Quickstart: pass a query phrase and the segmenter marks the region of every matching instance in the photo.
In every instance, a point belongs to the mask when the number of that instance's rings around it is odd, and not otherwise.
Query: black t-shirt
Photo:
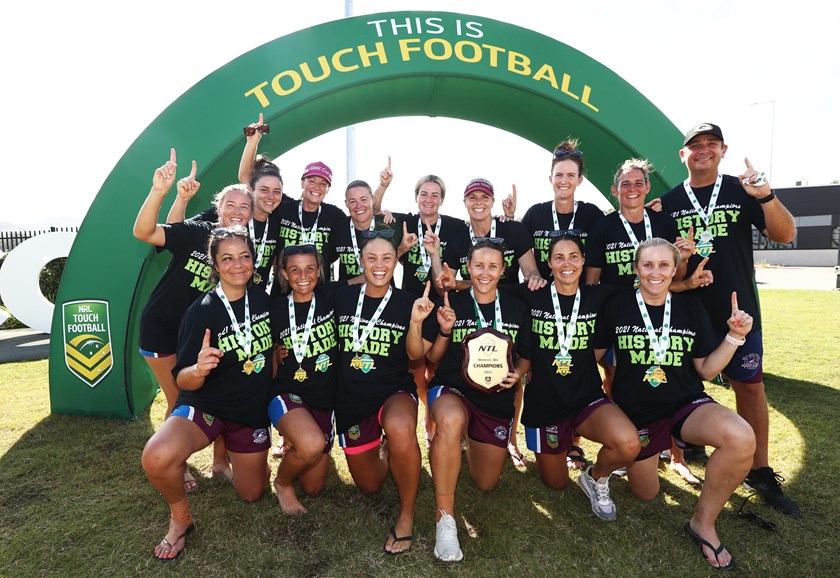
[[[196,363],[202,344],[206,328],[211,331],[210,345],[222,350],[224,354],[219,364],[205,379],[203,386],[196,390],[181,390],[176,404],[193,406],[212,416],[252,428],[268,427],[269,422],[267,411],[272,369],[272,353],[273,339],[269,314],[269,299],[265,292],[251,285],[247,290],[252,331],[251,358],[255,366],[254,370],[249,376],[243,372],[243,364],[248,358],[235,336],[235,331],[224,305],[215,291],[209,292],[191,305],[180,327],[176,363],[172,373],[176,378],[180,370]],[[237,320],[244,319],[244,309],[245,301],[244,297],[230,303]],[[239,330],[244,333],[244,321],[238,321]]]
[[[327,203],[321,203],[320,217],[318,211],[310,212],[303,210],[303,227],[301,224],[298,212],[301,200],[291,200],[281,203],[275,211],[280,216],[280,249],[288,245],[296,245],[303,244],[304,239],[302,231],[305,235],[308,243],[314,244],[322,256],[327,269],[331,272],[329,265],[337,259],[334,236],[345,224],[346,216],[337,206]],[[317,217],[317,226],[314,235],[311,231],[316,222]]]
[[[430,385],[445,385],[456,389],[477,406],[481,411],[499,418],[508,419],[514,415],[514,392],[520,385],[489,395],[476,391],[466,383],[462,376],[463,352],[463,342],[466,337],[479,329],[474,303],[470,291],[449,292],[449,304],[454,309],[457,319],[453,327],[448,347],[441,360]],[[505,286],[499,290],[502,325],[502,332],[510,336],[513,341],[513,358],[515,363],[517,358],[531,359],[531,343],[530,318],[526,304]],[[435,310],[427,318],[423,325],[423,338],[433,344],[440,330]],[[487,323],[493,324],[495,302],[478,306]]]
[[[521,221],[533,237],[535,257],[540,273],[545,279],[551,279],[551,271],[548,263],[549,257],[549,247],[551,240],[548,234],[555,229],[552,214],[554,210],[554,200],[536,204],[529,208]],[[563,230],[571,228],[584,230],[588,232],[593,224],[603,217],[603,213],[596,205],[578,200],[576,212],[574,214],[574,226],[570,228],[573,213],[558,214],[558,226]]]
[[[174,353],[174,351],[160,351],[155,333],[162,332],[175,338],[185,312],[193,301],[213,286],[209,280],[212,268],[207,253],[207,245],[209,234],[215,225],[211,223],[187,221],[187,222],[162,225],[165,235],[165,243],[158,250],[166,250],[172,253],[172,258],[158,284],[153,291],[141,314],[140,347],[159,353]]]
[[[736,177],[724,175],[720,192],[708,227],[696,212],[681,183],[662,197],[663,209],[675,219],[681,235],[686,237],[690,227],[694,226],[694,237],[701,254],[695,254],[688,262],[688,272],[693,271],[701,259],[703,249],[700,239],[702,232],[708,229],[714,237],[712,251],[705,269],[712,271],[714,275],[714,283],[688,292],[702,302],[711,318],[714,327],[719,331],[727,330],[726,320],[731,316],[731,292],[737,292],[739,306],[754,318],[753,331],[761,331],[761,324],[758,297],[755,286],[752,241],[752,226],[762,232],[766,227],[763,210],[758,202],[745,191]],[[713,190],[712,186],[693,189],[701,207],[706,211]]]
[[[364,284],[341,287],[336,293],[335,310],[338,333],[339,365],[339,378],[337,391],[336,418],[337,431],[342,432],[378,411],[388,397],[401,390],[416,394],[416,385],[408,368],[409,362],[406,346],[406,336],[410,323],[412,306],[416,298],[405,291],[394,288],[390,300],[358,353],[363,362],[360,368],[351,368],[351,362],[356,355],[353,349],[353,327],[359,295]],[[365,297],[358,330],[360,337],[371,318],[381,303],[382,298]]]
[[[466,255],[471,245],[468,229],[464,221],[445,215],[441,215],[441,225],[437,233],[440,239],[441,262],[448,264],[454,275],[460,266],[460,258]],[[417,244],[410,249],[401,259],[403,270],[402,288],[417,297],[424,293],[426,279],[421,280],[417,275],[418,268],[423,264],[420,249],[423,235],[419,235]],[[417,234],[418,230],[419,215],[411,214],[395,214],[394,216],[406,222],[408,234]],[[429,229],[424,223],[421,231],[425,232]],[[429,270],[428,280],[434,283]]]
[[[362,270],[354,250],[350,230],[352,220],[347,216],[344,223],[333,234],[335,251],[339,262],[339,273],[338,280],[347,281],[361,274]],[[402,240],[402,221],[395,216],[396,221],[388,225],[384,224],[382,214],[374,217],[377,229],[387,228],[394,231],[394,237],[390,240],[397,248]],[[360,250],[363,243],[362,231],[353,227],[353,231],[356,238],[356,245]]]
[[[498,283],[506,285],[515,285],[519,283],[519,264],[518,259],[533,248],[531,236],[523,224],[515,221],[508,221],[502,222],[496,221],[496,236],[505,240],[505,253],[504,258],[506,267],[504,273]],[[470,279],[467,264],[468,255],[466,253],[460,256],[460,269],[462,279],[466,280]],[[470,243],[467,247],[468,251],[472,243],[470,238]]]
[[[295,356],[291,338],[290,321],[287,295],[280,295],[271,299],[271,320],[278,340],[288,349],[289,355],[278,369],[277,374],[273,380],[271,393],[272,397],[282,393],[296,394],[313,408],[324,410],[332,410],[335,404],[335,382],[337,374],[338,351],[334,309],[334,293],[339,285],[333,284],[323,285],[319,284],[313,292],[315,299],[315,312],[309,340],[302,362],[299,364]],[[311,302],[294,303],[297,331],[299,337],[303,334]],[[306,371],[306,378],[302,381],[294,379],[299,367]]]
[[[695,370],[692,359],[707,357],[717,346],[712,325],[704,309],[695,298],[681,293],[672,293],[672,311],[670,327],[669,347],[661,363],[656,361],[645,326],[636,301],[636,291],[628,290],[611,297],[605,305],[598,321],[595,342],[596,349],[614,347],[616,358],[616,371],[612,386],[613,401],[622,409],[638,428],[673,414],[681,407],[704,393],[703,381]],[[660,337],[665,306],[646,305],[656,335]],[[659,366],[664,370],[667,382],[660,383],[646,375],[648,368]]]
[[[619,216],[620,212],[614,212],[602,218],[592,226],[586,241],[585,249],[586,253],[585,257],[586,265],[601,269],[600,283],[621,286],[632,286],[636,277],[633,267],[636,252]],[[645,209],[651,224],[652,236],[663,238],[673,243],[679,235],[675,220],[666,213]],[[644,220],[637,223],[630,223],[631,229],[639,242],[645,241],[646,235]]]
[[[594,401],[604,397],[601,378],[594,355],[594,339],[598,314],[605,300],[615,289],[601,285],[580,287],[581,298],[574,335],[570,343],[571,368],[566,376],[560,373],[561,369],[554,357],[561,351],[550,284],[532,293],[523,285],[519,291],[527,295],[527,302],[530,308],[531,325],[532,378],[525,389],[522,423],[529,427],[540,427],[572,418]],[[570,319],[575,297],[558,294],[565,332]]]
[[[254,233],[255,263],[255,277],[252,282],[265,290],[278,248],[278,242],[280,227],[280,221],[275,209],[264,223],[253,218]],[[204,221],[214,223],[218,223],[218,215],[215,207],[211,207],[197,215],[190,217],[188,221]],[[260,247],[263,247],[262,255],[259,259]],[[259,283],[256,282],[257,274],[259,275]],[[265,241],[262,240],[265,233]],[[266,225],[269,230],[266,232]]]

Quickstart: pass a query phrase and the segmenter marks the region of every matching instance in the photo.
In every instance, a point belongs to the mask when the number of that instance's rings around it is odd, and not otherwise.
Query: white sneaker
[[[456,562],[463,560],[463,553],[460,548],[457,533],[457,528],[455,519],[444,511],[440,510],[442,515],[436,526],[436,541],[434,549],[434,555],[438,560],[446,562]]]
[[[609,478],[605,477],[594,480],[591,475],[592,467],[594,466],[589,466],[578,478],[578,483],[589,498],[592,510],[598,517],[604,520],[611,521],[615,520],[617,516],[617,510],[615,505],[611,499],[608,484]]]

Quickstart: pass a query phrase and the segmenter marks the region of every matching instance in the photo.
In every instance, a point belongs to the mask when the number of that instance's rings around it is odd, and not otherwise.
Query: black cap
[[[709,123],[701,123],[689,130],[685,135],[684,142],[684,146],[688,144],[693,138],[700,135],[709,134],[717,137],[722,141],[724,140],[722,132],[719,126]]]

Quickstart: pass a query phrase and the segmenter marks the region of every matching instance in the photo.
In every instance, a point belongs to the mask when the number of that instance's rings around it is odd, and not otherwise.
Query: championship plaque
[[[462,375],[467,384],[473,388],[485,394],[493,394],[504,388],[500,385],[507,376],[509,372],[513,371],[512,348],[513,343],[510,337],[491,327],[485,327],[467,336],[463,341],[464,357],[462,368]]]

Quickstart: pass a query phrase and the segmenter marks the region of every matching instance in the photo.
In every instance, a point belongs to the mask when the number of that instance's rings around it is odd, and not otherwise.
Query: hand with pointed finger
[[[192,168],[190,174],[186,177],[179,180],[177,184],[177,192],[178,196],[182,201],[187,202],[193,198],[200,188],[200,183],[195,179],[197,168],[196,160],[192,160]]]
[[[689,230],[687,237],[678,236],[674,243],[675,247],[679,250],[681,257],[684,262],[688,260],[694,253],[696,249],[696,244],[694,238],[694,227],[692,226]]]
[[[409,233],[407,230],[407,224],[404,220],[403,225],[403,233],[401,242],[398,248],[398,257],[408,252],[413,246],[417,245],[418,241],[417,235],[413,233]]]
[[[388,156],[387,166],[380,172],[380,185],[385,188],[386,188],[391,184],[393,177],[391,166],[391,158],[392,157]]]
[[[196,366],[196,373],[202,377],[206,377],[212,370],[218,366],[220,361],[223,356],[223,352],[217,348],[211,347],[210,343],[211,335],[210,329],[206,329],[204,337],[202,342],[202,346],[197,358]]]
[[[156,170],[153,177],[152,190],[159,194],[165,195],[171,188],[175,180],[177,165],[175,148],[170,148],[170,160]]]
[[[505,198],[502,203],[504,214],[507,219],[513,220],[515,217],[515,213],[517,206],[517,191],[516,186],[514,183],[512,186],[512,193]]]
[[[733,290],[731,297],[731,315],[727,322],[730,332],[741,338],[748,334],[752,327],[753,319],[754,318],[738,307],[737,294]]]
[[[443,270],[436,280],[436,286],[440,289],[446,291],[455,290],[457,286],[456,282],[455,275],[447,263],[443,263]]]
[[[413,305],[411,315],[411,322],[421,322],[427,318],[434,308],[434,303],[429,298],[431,283],[426,281],[423,296],[416,299]]]
[[[440,237],[428,229],[424,235],[423,241],[423,245],[427,253],[431,255],[434,254],[439,254],[440,246]]]
[[[258,143],[261,139],[264,132],[259,129],[264,126],[268,126],[264,122],[263,114],[261,112],[259,115],[258,122],[247,125],[246,130],[246,141],[252,141]],[[248,129],[254,129],[252,134]]]
[[[752,165],[747,157],[745,160],[746,170],[738,177],[741,182],[744,189],[750,196],[757,198],[761,198],[769,195],[772,191],[770,184],[767,180],[765,174],[756,170]]]
[[[437,319],[441,333],[451,333],[453,327],[457,319],[454,309],[450,306],[448,296],[448,291],[444,293],[442,306],[438,307],[437,315]]]
[[[698,265],[689,278],[689,283],[692,288],[704,287],[712,284],[714,280],[712,271],[705,270],[705,265],[709,262],[709,257],[705,257]]]

